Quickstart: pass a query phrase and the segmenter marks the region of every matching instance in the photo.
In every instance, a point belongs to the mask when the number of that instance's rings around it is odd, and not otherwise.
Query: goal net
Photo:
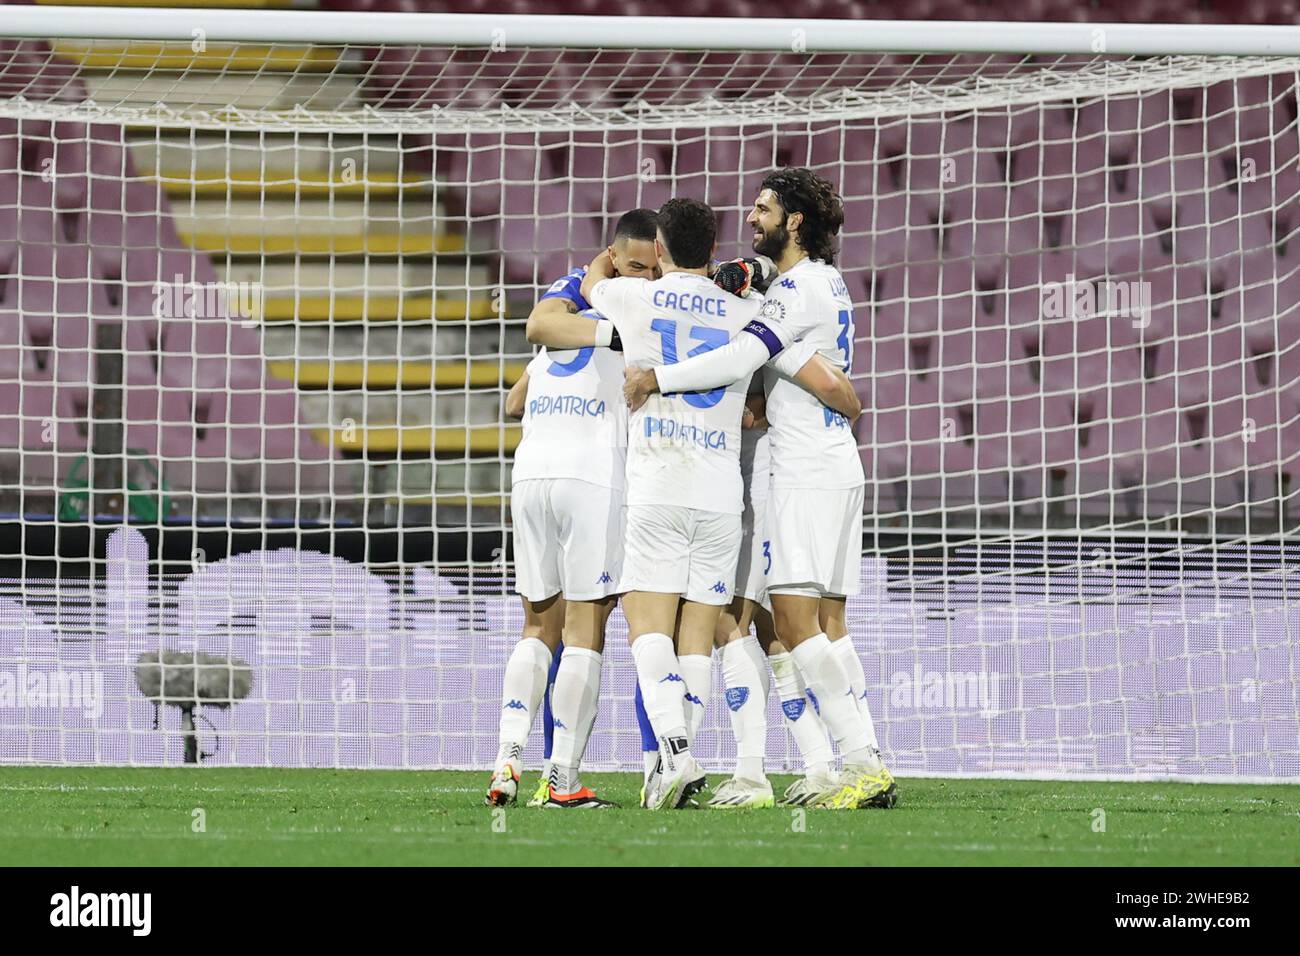
[[[886,761],[902,773],[1294,780],[1300,773],[1300,540],[1300,290],[1299,53],[1273,28],[1154,28],[753,21],[714,31],[685,20],[185,11],[66,11],[35,7],[7,10],[0,67],[0,762],[170,764],[189,758],[244,765],[482,768],[494,758],[503,664],[522,627],[510,546],[510,470],[519,429],[502,418],[502,399],[531,356],[523,321],[542,290],[604,246],[620,213],[685,194],[717,209],[721,258],[749,251],[745,216],[764,173],[783,165],[809,165],[838,185],[846,212],[838,262],[855,300],[851,371],[866,410],[856,429],[867,477],[861,592],[847,607]],[[608,637],[602,706],[586,762],[596,770],[640,767],[625,624],[616,613]],[[719,686],[695,751],[715,767],[735,752]],[[769,766],[799,765],[772,701]]]

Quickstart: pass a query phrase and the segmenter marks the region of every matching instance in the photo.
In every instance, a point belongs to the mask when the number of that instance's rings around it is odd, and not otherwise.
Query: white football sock
[[[591,728],[595,718],[601,671],[602,655],[594,650],[566,647],[561,657],[552,694],[552,710],[554,721],[551,783],[559,793],[572,793],[580,789],[578,770]]]
[[[687,738],[689,743],[693,744],[697,733],[703,721],[712,689],[712,657],[707,655],[686,655],[679,658],[686,686],[683,697],[684,715],[687,721]]]
[[[860,713],[866,725],[871,746],[875,751],[879,751],[879,746],[865,693],[866,689],[866,680],[862,663],[850,636],[846,635],[839,639],[831,642],[831,648],[838,656],[849,677],[851,689]]]
[[[765,656],[756,637],[747,635],[739,640],[732,640],[721,649],[725,698],[737,747],[736,776],[756,782],[765,779],[764,766],[767,726],[766,711],[769,688],[768,671]]]
[[[834,758],[826,728],[816,711],[812,708],[805,693],[806,689],[796,664],[790,653],[785,651],[768,657],[787,728],[794,738],[804,764],[805,774],[823,774],[829,772]]]
[[[658,762],[659,754],[659,750],[653,750],[649,751],[643,751],[643,773],[644,781],[648,781]]]
[[[538,638],[525,637],[518,642],[508,658],[503,682],[502,705],[499,728],[499,748],[496,762],[498,767],[507,760],[518,760],[546,688],[552,653]],[[522,769],[516,763],[515,770]]]
[[[591,651],[595,656],[594,670],[592,665],[588,664],[589,676],[580,714],[581,718],[578,731],[576,755],[580,764],[583,760],[598,714],[599,699],[601,682],[601,667],[604,659],[600,652]]]
[[[682,698],[685,686],[680,665],[670,636],[660,633],[650,633],[639,636],[632,644],[632,651],[646,712],[656,736],[661,740],[661,749],[665,740],[679,738],[685,744],[686,732]],[[672,752],[681,752],[679,747]]]
[[[822,633],[804,641],[791,651],[819,705],[820,715],[840,748],[846,766],[864,766],[875,770],[879,765],[879,760],[872,747],[868,731],[853,697],[848,675],[845,670],[826,635]]]

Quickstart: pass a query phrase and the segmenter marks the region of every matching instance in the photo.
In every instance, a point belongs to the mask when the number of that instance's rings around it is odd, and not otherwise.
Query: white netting
[[[786,124],[814,119],[841,120],[996,107],[1102,94],[1114,96],[1294,70],[1300,57],[959,54],[751,53],[603,49],[581,50],[514,48],[503,38],[498,46],[441,47],[155,42],[107,40],[9,41],[0,78],[0,115],[157,126],[162,128],[362,133],[572,129],[706,127],[741,123]]]
[[[522,320],[544,286],[600,249],[621,212],[689,194],[718,209],[722,256],[749,248],[743,218],[764,173],[779,165],[811,165],[839,185],[847,213],[839,260],[857,305],[852,372],[868,409],[858,429],[869,480],[862,594],[849,608],[889,759],[904,771],[1294,778],[1299,771],[1293,484],[1300,457],[1296,61],[1292,58],[812,54],[406,47],[24,40],[0,44],[0,469],[7,585],[0,620],[0,761],[178,761],[180,743],[157,733],[130,671],[137,654],[161,646],[237,656],[254,667],[253,696],[212,720],[223,730],[219,762],[483,767],[494,755],[501,668],[521,625],[507,546],[510,454],[519,434],[500,417],[500,399],[530,355]],[[620,623],[610,633],[606,699],[589,756],[596,767],[637,765],[630,664]],[[97,674],[103,681],[99,715],[34,690]],[[708,759],[731,753],[718,694],[699,748]],[[134,527],[115,531],[87,515],[126,511]],[[793,761],[784,730],[772,731],[773,762]]]

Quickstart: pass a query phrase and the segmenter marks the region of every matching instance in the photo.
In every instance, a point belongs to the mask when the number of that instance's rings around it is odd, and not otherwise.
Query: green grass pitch
[[[902,779],[900,805],[892,811],[683,811],[654,814],[637,808],[638,776],[591,774],[586,781],[627,809],[597,812],[544,811],[521,807],[495,812],[481,804],[486,773],[195,768],[156,769],[0,767],[0,861],[13,865],[295,865],[398,864],[877,865],[1300,865],[1300,787],[1289,786]],[[775,777],[778,794],[791,778]],[[526,773],[525,790],[537,778]]]

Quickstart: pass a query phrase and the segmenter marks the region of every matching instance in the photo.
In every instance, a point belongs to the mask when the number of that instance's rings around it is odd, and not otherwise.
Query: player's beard
[[[756,254],[765,256],[775,261],[780,260],[789,239],[789,234],[784,220],[773,230],[764,230],[761,238],[754,240],[753,249]]]

